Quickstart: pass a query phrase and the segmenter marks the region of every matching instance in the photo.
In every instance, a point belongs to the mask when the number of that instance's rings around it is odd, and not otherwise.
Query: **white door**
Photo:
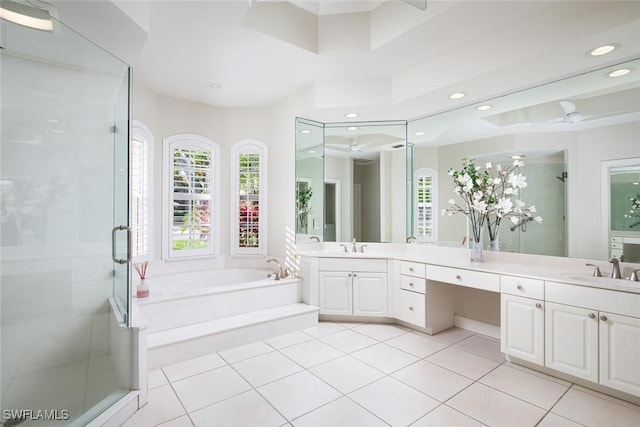
[[[598,311],[547,302],[545,306],[545,366],[594,382],[598,382]]]
[[[544,303],[538,300],[506,294],[501,294],[501,352],[539,365],[544,365]]]
[[[341,272],[321,272],[319,275],[319,306],[321,314],[352,314],[352,296],[351,281],[352,283],[351,273]]]
[[[600,340],[600,384],[635,395],[640,397],[640,319],[600,312],[599,324]]]
[[[371,273],[355,272],[353,275],[353,315],[379,316],[387,316],[387,292],[386,273]]]

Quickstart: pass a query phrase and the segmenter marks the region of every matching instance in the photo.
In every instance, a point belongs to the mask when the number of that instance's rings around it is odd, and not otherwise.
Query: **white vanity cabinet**
[[[544,343],[545,331],[544,326],[545,322],[544,313],[545,304],[544,299],[544,281],[534,279],[502,275],[500,279],[501,291],[501,352],[540,365],[544,365]]]
[[[400,311],[399,316],[400,320],[418,326],[422,328],[426,328],[426,293],[425,264],[406,261],[401,261],[400,266]]]
[[[547,301],[545,309],[545,365],[550,368],[610,387],[640,397],[640,365],[637,358],[640,353],[640,294],[612,291],[596,288],[588,288],[553,282],[545,282],[545,293]]]
[[[380,259],[345,259],[323,258],[319,260],[318,281],[318,289],[320,314],[386,317],[388,312],[387,261]]]

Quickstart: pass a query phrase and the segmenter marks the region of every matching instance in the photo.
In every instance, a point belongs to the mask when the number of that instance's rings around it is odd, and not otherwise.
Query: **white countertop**
[[[623,279],[612,279],[608,277],[592,277],[593,268],[584,264],[591,263],[599,266],[603,276],[608,276],[613,268],[608,261],[586,260],[582,259],[483,251],[484,263],[471,263],[469,249],[420,244],[367,243],[363,253],[346,252],[336,243],[314,243],[299,245],[297,254],[302,257],[372,259],[385,259],[409,261],[475,271],[524,277],[632,293],[640,294],[640,283]],[[629,277],[632,271],[640,268],[640,264],[632,263],[619,263],[623,278]],[[346,246],[351,248],[351,242]],[[356,245],[360,248],[361,242]]]

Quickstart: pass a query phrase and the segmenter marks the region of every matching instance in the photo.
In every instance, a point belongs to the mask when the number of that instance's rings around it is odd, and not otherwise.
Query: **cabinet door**
[[[545,366],[594,382],[598,382],[598,311],[547,302],[545,306]]]
[[[321,314],[352,314],[352,304],[351,273],[339,272],[321,272],[319,275],[319,306]]]
[[[353,314],[367,316],[387,316],[387,277],[386,273],[375,273],[353,272]]]
[[[544,365],[544,303],[538,300],[505,294],[501,294],[501,352],[540,365]]]
[[[600,347],[600,384],[635,395],[640,396],[640,341],[640,319],[624,316],[600,312],[599,317]]]

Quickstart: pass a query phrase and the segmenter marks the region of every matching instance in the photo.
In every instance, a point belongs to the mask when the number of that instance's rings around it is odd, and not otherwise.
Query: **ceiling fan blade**
[[[559,101],[559,103],[563,109],[565,113],[565,115],[568,115],[576,112],[576,107],[575,103],[568,101]]]

